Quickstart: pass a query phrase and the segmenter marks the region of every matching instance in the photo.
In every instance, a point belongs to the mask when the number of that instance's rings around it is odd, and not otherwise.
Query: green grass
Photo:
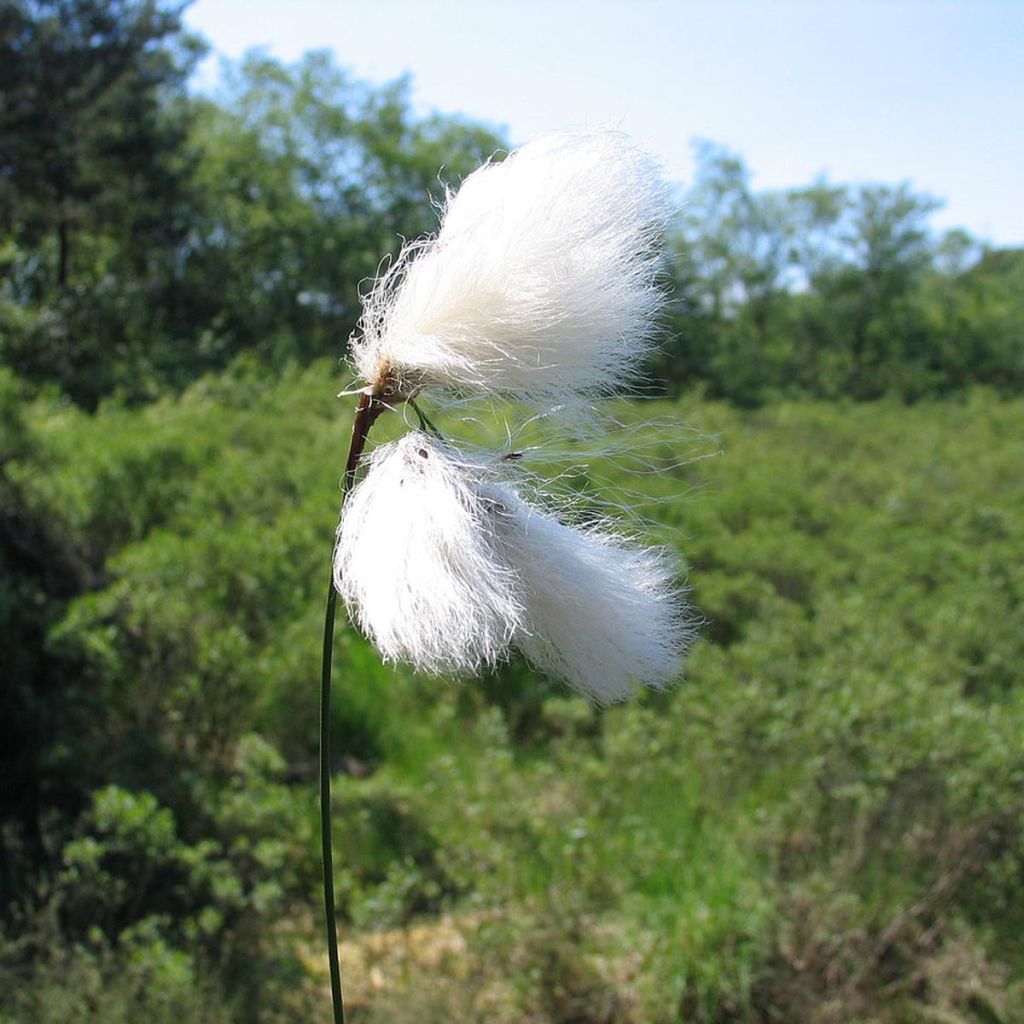
[[[388,667],[346,626],[338,632],[334,714],[336,859],[343,936],[432,921],[445,912],[466,923],[466,954],[424,973],[410,967],[362,1012],[381,1020],[448,1019],[691,1021],[1002,1021],[1023,1020],[1024,846],[1024,671],[1024,404],[978,392],[962,403],[839,405],[794,402],[747,413],[699,400],[616,406],[618,459],[603,458],[581,434],[538,424],[513,435],[534,471],[582,483],[595,503],[630,501],[632,526],[679,548],[704,628],[683,680],[673,692],[599,714],[516,663],[480,682],[448,683]],[[225,785],[240,737],[256,731],[283,753],[293,801],[312,813],[320,591],[334,529],[349,407],[332,399],[329,369],[321,365],[271,381],[246,368],[141,411],[104,410],[94,419],[40,403],[26,417],[38,451],[10,470],[33,506],[104,568],[105,586],[72,602],[50,635],[51,648],[77,665],[93,706],[85,735],[90,779],[153,792],[193,843],[186,775]],[[437,417],[443,431],[480,442],[505,436],[496,420],[464,411]],[[306,893],[300,884],[279,912],[301,917]],[[501,994],[489,1009],[472,994],[493,984]],[[315,876],[311,842],[300,878]]]

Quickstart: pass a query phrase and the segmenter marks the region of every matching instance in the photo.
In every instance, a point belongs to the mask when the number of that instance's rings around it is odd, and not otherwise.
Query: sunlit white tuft
[[[467,459],[426,434],[415,432],[375,453],[365,479],[354,489],[343,513],[335,559],[335,584],[362,628],[388,660],[405,660],[424,671],[465,673],[499,661],[513,645],[538,667],[603,705],[628,698],[639,684],[662,688],[677,678],[692,635],[684,600],[673,581],[674,565],[667,552],[636,547],[603,528],[574,529],[528,503],[504,477],[498,463]]]
[[[334,581],[352,616],[387,661],[408,661],[419,669],[436,674],[471,674],[506,657],[509,640],[523,618],[512,570],[499,559],[484,524],[489,518],[483,498],[460,464],[427,435],[416,432],[374,450],[366,476],[352,491],[343,509],[334,556]]]
[[[471,174],[447,201],[438,236],[409,244],[365,299],[360,335],[352,340],[352,359],[359,374],[377,390],[406,395],[431,385],[486,391],[531,401],[565,403],[611,394],[630,382],[650,348],[662,294],[656,282],[662,232],[668,215],[667,191],[656,164],[623,135],[613,132],[577,132],[544,137]]]
[[[674,582],[674,560],[662,549],[636,547],[605,528],[572,528],[522,501],[506,498],[511,517],[500,525],[503,554],[518,579],[520,598],[527,612],[525,624],[514,634],[513,643],[539,669],[566,682],[601,705],[628,699],[639,684],[661,689],[680,676],[683,657],[693,637],[682,594]]]

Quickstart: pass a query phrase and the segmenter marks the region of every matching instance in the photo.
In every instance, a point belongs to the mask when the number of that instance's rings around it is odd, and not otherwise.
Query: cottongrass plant
[[[444,202],[438,234],[407,245],[366,296],[359,334],[351,340],[351,360],[361,379],[326,610],[321,688],[320,777],[324,888],[335,1024],[344,1022],[334,907],[328,729],[333,635],[337,596],[387,662],[404,661],[427,673],[467,676],[497,665],[515,651],[600,706],[630,698],[639,686],[665,688],[677,677],[694,632],[671,554],[636,542],[604,519],[581,525],[534,496],[515,452],[466,454],[441,435],[415,402],[424,390],[509,398],[543,407],[548,415],[584,407],[627,386],[650,351],[663,297],[656,278],[668,209],[665,186],[656,165],[625,136],[611,132],[579,132],[547,136],[477,170]],[[370,454],[362,481],[356,479],[369,431],[379,414],[406,401],[413,407],[421,426]]]

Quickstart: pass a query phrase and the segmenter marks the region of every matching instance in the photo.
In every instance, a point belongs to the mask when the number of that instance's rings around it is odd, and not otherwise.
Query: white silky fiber
[[[334,582],[352,616],[387,661],[409,661],[419,669],[436,674],[471,674],[504,658],[511,636],[523,618],[513,571],[500,560],[483,525],[488,519],[483,498],[459,463],[444,448],[424,433],[414,432],[374,451],[367,473],[345,501],[334,556]]]
[[[499,460],[469,459],[424,432],[415,431],[375,452],[366,476],[354,489],[343,511],[334,561],[335,584],[357,622],[387,660],[403,660],[426,672],[466,674],[502,660],[514,645],[539,669],[559,678],[600,705],[629,698],[641,684],[661,688],[676,680],[693,634],[683,593],[674,581],[674,561],[666,551],[632,544],[605,527],[574,528],[527,502],[507,479],[509,465]]]
[[[527,618],[512,638],[515,645],[537,668],[560,679],[601,705],[628,699],[639,685],[662,689],[680,677],[684,655],[693,637],[682,592],[674,582],[674,560],[667,551],[633,545],[604,527],[574,528],[519,500],[508,524],[501,524],[504,556],[516,575]]]
[[[638,366],[650,351],[663,296],[657,282],[662,236],[669,209],[666,188],[657,165],[625,136],[614,132],[576,132],[544,137],[474,171],[446,202],[438,235],[409,244],[365,299],[360,333],[352,339],[352,361],[372,390],[403,397],[435,384],[536,402],[568,405],[620,391],[635,381]]]

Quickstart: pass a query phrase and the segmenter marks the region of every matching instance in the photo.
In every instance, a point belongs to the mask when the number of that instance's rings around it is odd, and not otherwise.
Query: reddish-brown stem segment
[[[370,430],[376,419],[387,407],[379,398],[365,392],[360,394],[355,414],[350,448],[346,465],[343,497],[344,501],[354,481],[356,471]]]

